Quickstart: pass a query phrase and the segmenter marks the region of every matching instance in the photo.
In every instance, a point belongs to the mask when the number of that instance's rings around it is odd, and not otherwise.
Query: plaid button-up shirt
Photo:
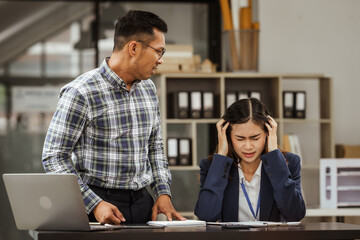
[[[90,213],[101,200],[88,186],[88,184],[111,189],[131,189],[136,190],[151,185],[156,198],[164,193],[170,195],[170,188],[171,176],[163,148],[159,107],[155,85],[151,80],[135,81],[130,90],[126,90],[126,83],[117,76],[109,67],[105,59],[101,66],[80,76],[62,88],[60,93],[58,105],[48,130],[44,145],[42,160],[45,172],[62,173],[73,173],[77,175],[87,212]]]

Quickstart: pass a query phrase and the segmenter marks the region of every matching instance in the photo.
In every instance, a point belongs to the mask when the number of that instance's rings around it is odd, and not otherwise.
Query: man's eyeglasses
[[[166,49],[164,48],[161,50],[159,50],[155,48],[144,42],[140,41],[137,42],[139,42],[146,46],[151,48],[155,50],[158,54],[159,58],[157,59],[161,59],[161,58],[164,54],[166,51]]]

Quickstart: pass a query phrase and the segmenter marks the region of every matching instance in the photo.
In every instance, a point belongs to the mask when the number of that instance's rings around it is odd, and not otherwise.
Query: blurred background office
[[[0,174],[20,172],[43,172],[41,161],[42,148],[46,132],[57,102],[57,96],[61,87],[82,73],[98,66],[106,56],[110,55],[113,45],[113,27],[117,18],[131,9],[140,9],[156,13],[168,23],[169,31],[166,35],[166,44],[181,44],[192,45],[195,53],[203,59],[210,59],[221,71],[221,34],[222,28],[219,2],[215,0],[199,1],[32,1],[4,1],[0,2]],[[357,105],[360,100],[360,64],[360,0],[253,0],[254,8],[253,17],[261,23],[259,46],[259,73],[322,73],[333,77],[333,111],[335,143],[360,145],[360,109]],[[196,171],[183,172],[173,171],[174,206],[180,211],[190,212],[196,201],[198,185]],[[17,231],[2,180],[0,184],[0,239],[31,239],[26,231]],[[183,201],[182,194],[186,195],[188,201]]]

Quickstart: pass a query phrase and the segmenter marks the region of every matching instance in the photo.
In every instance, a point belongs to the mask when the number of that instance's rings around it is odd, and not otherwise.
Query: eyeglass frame
[[[146,43],[142,41],[136,41],[139,42],[145,45],[146,46],[151,48],[157,52],[159,57],[158,59],[161,59],[165,53],[166,51],[165,47],[164,49],[163,47],[162,50],[159,50]]]

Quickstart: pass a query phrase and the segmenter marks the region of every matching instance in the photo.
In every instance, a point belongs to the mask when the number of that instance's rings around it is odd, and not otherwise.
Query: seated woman
[[[194,214],[200,219],[207,221],[221,221],[226,222],[259,220],[264,221],[299,221],[304,217],[306,211],[300,184],[300,157],[294,154],[282,152],[277,146],[277,124],[261,101],[253,98],[239,100],[232,104],[226,111],[222,119],[216,124],[218,135],[218,145],[214,154],[207,159],[200,160],[200,191]]]

